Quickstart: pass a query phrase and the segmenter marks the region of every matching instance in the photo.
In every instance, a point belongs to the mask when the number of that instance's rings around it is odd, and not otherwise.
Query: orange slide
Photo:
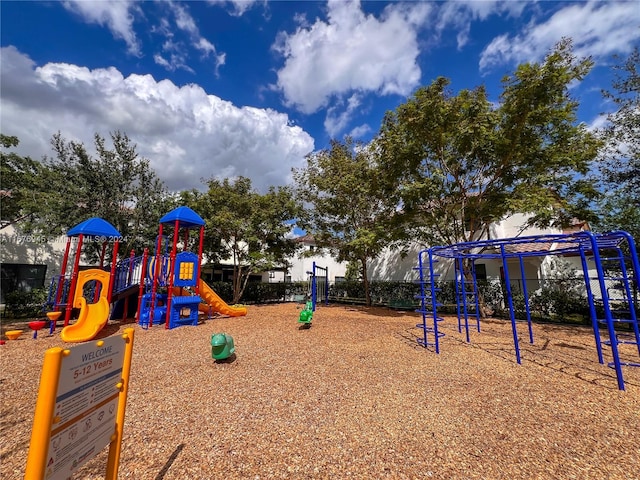
[[[247,307],[236,307],[230,306],[219,297],[207,283],[200,279],[199,282],[199,290],[202,300],[209,306],[204,308],[203,312],[208,313],[208,307],[210,307],[214,313],[220,313],[220,314],[234,317],[241,316],[245,316],[247,313]]]
[[[199,311],[208,314],[211,307],[211,313],[220,313],[220,314],[234,317],[241,316],[245,316],[247,313],[247,307],[236,307],[230,306],[216,294],[212,288],[201,279],[199,281],[199,290],[202,301],[199,306]],[[173,287],[173,295],[178,296],[183,294],[181,287]]]
[[[60,335],[62,340],[66,342],[83,342],[93,339],[106,324],[108,320],[110,311],[110,306],[107,299],[110,273],[99,269],[91,269],[78,272],[78,276],[73,303],[73,307],[80,309],[79,317],[76,322],[63,328]],[[95,279],[103,285],[100,291],[100,297],[96,303],[88,304],[86,300],[83,296],[83,288],[84,284]]]

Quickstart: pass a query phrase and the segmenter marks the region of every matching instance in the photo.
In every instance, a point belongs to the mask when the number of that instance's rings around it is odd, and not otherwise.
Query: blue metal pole
[[[623,259],[621,259],[621,265],[623,273],[624,281],[627,294],[632,325],[634,331],[636,344],[640,356],[640,332],[633,294],[629,285],[629,276]],[[640,265],[633,237],[629,233],[622,231],[616,232],[622,235],[627,242],[630,254],[636,287],[640,285]]]
[[[512,330],[514,342],[514,346],[516,355],[517,363],[521,365],[520,348],[519,350],[518,336],[515,317],[514,307],[512,297],[512,292],[510,282],[510,278],[508,268],[506,253],[504,244],[501,244],[500,247],[503,266],[505,278],[505,286],[507,294],[507,300],[509,308],[511,321],[512,325]]]
[[[479,291],[477,283],[477,279],[475,267],[475,258],[471,262],[472,270],[471,268],[472,273],[473,283],[473,289],[475,300],[476,324],[477,333],[481,331],[480,326],[480,310],[479,295]]]
[[[598,322],[593,293],[591,287],[589,272],[585,250],[581,244],[580,250],[581,260],[585,282],[590,313],[597,351],[599,362],[603,365],[604,361]]]
[[[329,300],[329,280],[328,265],[325,269],[325,280],[326,278],[325,285],[325,305],[328,306]]]
[[[620,390],[625,390],[625,388],[619,355],[617,340],[609,299],[604,278],[604,274],[596,236],[592,232],[584,231],[583,233],[587,235],[590,241],[595,264],[598,275],[598,279],[601,292],[601,296],[604,310],[605,318],[607,324],[613,360],[613,365],[615,369],[617,378],[618,386]]]
[[[419,253],[418,258],[419,262],[419,275],[421,296],[421,312],[423,320],[421,325],[423,330],[423,345],[425,348],[428,346],[427,329],[427,317],[426,302],[424,274],[424,268],[423,255],[425,252],[424,250]],[[437,345],[436,346],[436,352],[438,352]]]
[[[315,261],[313,261],[312,266],[312,309],[315,313],[316,308],[317,294],[316,289],[317,285],[316,280],[316,265]]]
[[[523,294],[525,306],[527,320],[529,333],[530,343],[532,344],[534,343],[532,326],[530,311],[527,285],[525,277],[525,272],[523,259],[522,255],[518,255],[520,266],[521,276],[523,288]]]
[[[445,334],[443,333],[439,333],[438,322],[442,320],[442,318],[438,317],[437,310],[438,302],[437,304],[436,293],[438,291],[437,287],[436,289],[435,278],[440,275],[434,273],[434,263],[439,262],[433,259],[433,250],[429,250],[429,262],[430,274],[432,311],[433,323],[434,341],[436,353],[439,354],[439,338]],[[425,326],[426,328],[426,321]]]

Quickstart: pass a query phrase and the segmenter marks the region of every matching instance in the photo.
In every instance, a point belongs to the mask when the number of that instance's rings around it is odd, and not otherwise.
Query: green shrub
[[[14,291],[6,295],[6,317],[16,318],[37,317],[42,313],[43,307],[47,299],[47,290],[44,288],[39,288],[28,291]]]
[[[420,293],[420,285],[412,282],[386,281],[372,281],[369,285],[372,304],[377,305],[385,305],[401,303],[414,303],[418,301],[416,298]],[[364,286],[362,281],[352,280],[347,280],[330,286],[329,294],[331,301],[339,301],[343,298],[365,300]]]
[[[220,298],[227,303],[231,303],[233,300],[233,287],[231,282],[216,281],[214,282],[209,282],[209,285]]]
[[[576,314],[583,315],[588,315],[589,309],[587,298],[579,293],[572,289],[566,289],[558,285],[549,284],[542,287],[531,296],[530,303],[531,310],[547,318],[554,318],[558,320],[563,320],[572,315]]]
[[[284,301],[288,298],[298,295],[307,295],[309,291],[308,282],[278,283],[248,282],[241,298],[242,302],[248,304],[258,304]],[[225,302],[230,303],[233,301],[233,286],[231,282],[210,282],[211,287]]]

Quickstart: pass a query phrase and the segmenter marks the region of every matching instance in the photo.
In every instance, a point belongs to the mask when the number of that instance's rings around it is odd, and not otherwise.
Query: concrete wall
[[[337,262],[332,256],[325,252],[315,250],[315,246],[311,244],[304,244],[303,248],[303,252],[299,253],[295,258],[291,259],[291,266],[289,273],[292,282],[308,281],[308,272],[312,271],[314,260],[317,266],[324,268],[328,268],[329,283],[334,283],[337,276],[344,278],[346,273],[346,262]]]
[[[2,247],[0,250],[0,262],[10,264],[47,265],[46,279],[50,279],[54,275],[59,274],[66,245],[67,237],[63,235],[61,236],[52,236],[23,234],[12,225],[3,228],[0,232],[0,243]]]

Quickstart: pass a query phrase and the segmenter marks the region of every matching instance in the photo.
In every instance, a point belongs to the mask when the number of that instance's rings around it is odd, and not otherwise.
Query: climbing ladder
[[[444,332],[440,332],[437,324],[445,319],[437,315],[437,307],[442,305],[436,300],[436,295],[441,289],[437,288],[436,281],[440,274],[434,272],[434,264],[439,262],[434,259],[431,249],[428,250],[422,250],[419,254],[419,262],[418,267],[413,267],[419,272],[420,293],[415,298],[420,300],[420,307],[416,312],[422,314],[422,322],[415,326],[422,329],[422,337],[417,339],[418,343],[426,348],[431,346],[435,348],[436,353],[439,353],[439,339],[445,335]]]
[[[440,258],[454,261],[459,332],[464,324],[469,343],[470,307],[475,303],[477,326],[479,332],[479,301],[474,262],[479,259],[501,259],[506,302],[510,316],[516,359],[521,364],[519,341],[513,296],[509,274],[509,261],[518,260],[521,278],[525,278],[524,258],[554,255],[570,255],[580,256],[599,362],[605,364],[602,345],[610,346],[612,359],[608,366],[615,369],[619,389],[624,391],[623,366],[640,367],[640,362],[622,361],[619,350],[629,345],[635,345],[640,356],[640,333],[638,323],[639,308],[637,291],[640,286],[640,264],[633,237],[628,232],[620,231],[597,234],[586,230],[565,234],[536,235],[525,237],[490,239],[434,247],[420,252],[418,258],[421,293],[418,297],[422,307],[416,311],[422,314],[423,322],[416,326],[423,329],[423,336],[417,340],[423,346],[434,346],[439,354],[439,340],[444,334],[438,330],[438,322],[443,320],[437,314],[437,302],[434,266]],[[529,331],[529,341],[533,344],[533,335],[526,282],[523,281],[523,293]],[[463,259],[471,262],[470,274],[464,279]],[[629,353],[625,350],[623,354],[626,360]],[[597,288],[592,288],[591,282],[597,283]]]
[[[476,329],[480,333],[480,309],[478,297],[478,291],[475,267],[475,261],[471,260],[470,279],[464,274],[464,259],[461,257],[457,257],[454,262],[455,274],[454,278],[456,279],[455,283],[456,301],[458,321],[458,332],[462,333],[463,320],[466,337],[466,341],[470,343],[469,330],[469,322],[471,315],[470,310],[471,304],[474,307],[476,320]]]
[[[615,369],[620,390],[624,390],[624,383],[621,366],[640,367],[640,362],[623,362],[620,358],[620,345],[636,345],[640,357],[640,332],[638,324],[638,307],[634,298],[634,285],[638,288],[640,276],[640,267],[633,238],[626,232],[612,232],[601,237],[592,245],[592,255],[589,259],[595,262],[597,276],[585,276],[599,363],[604,363],[602,344],[607,345],[611,348],[612,360],[607,366]],[[592,280],[597,280],[600,296],[595,295],[590,284]],[[601,326],[606,326],[607,337],[602,335]],[[586,269],[586,260],[583,258],[583,269]],[[628,253],[622,248],[625,243]]]
[[[311,298],[313,311],[315,312],[318,302],[318,298],[328,306],[329,282],[328,267],[319,267],[314,261],[312,265],[312,272],[306,272],[310,275],[311,289]]]

